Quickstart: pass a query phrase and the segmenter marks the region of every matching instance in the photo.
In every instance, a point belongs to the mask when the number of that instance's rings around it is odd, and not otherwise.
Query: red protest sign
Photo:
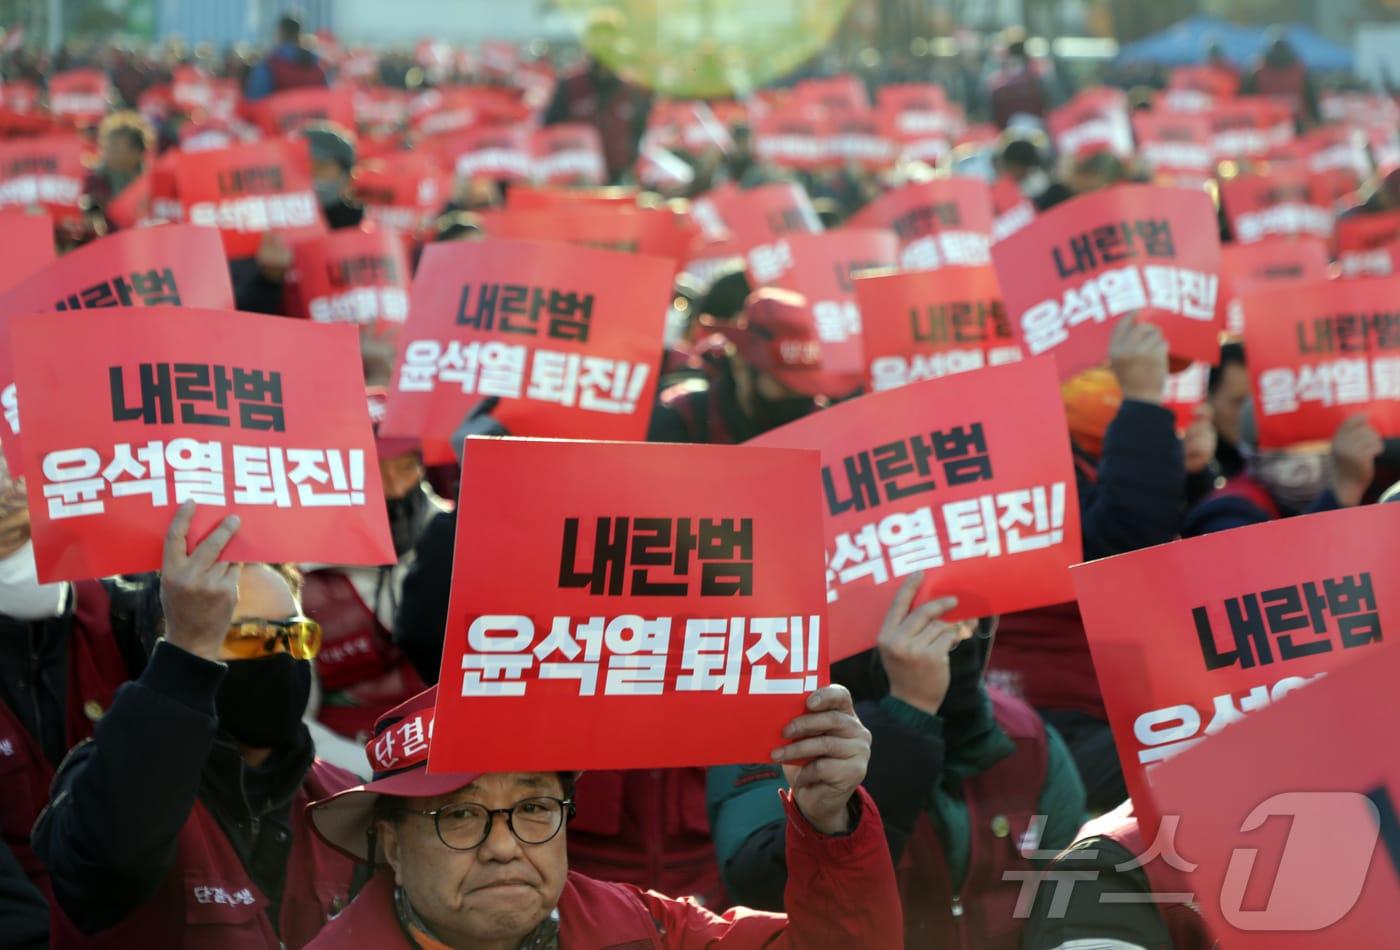
[[[411,275],[402,237],[394,231],[368,232],[346,229],[297,244],[294,249],[295,266],[306,316],[318,323],[345,323],[375,327],[378,332],[395,331],[407,319],[409,287]]]
[[[233,308],[234,300],[227,267],[223,265],[218,235],[210,229],[187,226],[169,226],[120,232],[78,248],[15,286],[0,298],[0,342],[8,341],[10,317],[20,314],[60,311],[74,312],[97,308],[155,306]],[[4,408],[3,448],[12,469],[18,473],[24,471],[19,446],[20,427],[13,347],[0,345],[0,401]]]
[[[1211,125],[1205,116],[1186,113],[1137,112],[1133,114],[1132,125],[1143,161],[1159,183],[1189,187],[1199,185],[1214,175],[1214,160]]]
[[[413,284],[409,320],[404,330],[383,430],[385,435],[422,436],[428,454],[451,457],[447,439],[473,406],[489,396],[503,400],[494,414],[513,435],[636,440],[644,438],[656,385],[656,370],[674,269],[670,260],[567,245],[492,239],[484,242],[437,244],[426,247]]]
[[[291,244],[327,233],[311,183],[308,147],[304,141],[269,140],[198,153],[178,155],[174,161],[174,177],[178,195],[190,223],[219,228],[228,258],[248,257],[256,253],[265,233],[278,232]]]
[[[523,184],[509,189],[505,197],[505,208],[509,211],[540,211],[584,207],[596,210],[605,209],[632,208],[637,206],[637,193],[635,187],[572,188],[556,186]]]
[[[1173,413],[1178,431],[1183,431],[1195,420],[1197,411],[1208,395],[1208,389],[1210,365],[1201,361],[1168,376],[1162,406]]]
[[[292,89],[276,93],[246,105],[247,111],[265,134],[272,136],[294,134],[310,122],[329,121],[351,131],[357,126],[353,91],[348,86],[333,86]]]
[[[870,112],[836,113],[827,119],[825,134],[825,145],[827,154],[831,160],[842,163],[853,163],[865,169],[874,171],[890,167],[897,158],[896,143],[886,132],[878,116]]]
[[[564,204],[551,209],[520,211],[509,209],[483,214],[485,230],[490,237],[522,240],[555,241],[667,257],[679,263],[684,261],[697,232],[685,219],[666,208],[638,208],[634,204]]]
[[[807,692],[827,681],[817,458],[815,452],[698,446],[471,439],[464,453],[453,581],[429,769],[440,772],[692,766],[765,760]],[[546,487],[561,472],[588,472],[566,493]]]
[[[893,230],[899,240],[899,266],[906,270],[934,270],[949,265],[976,266],[990,264],[989,250],[993,223],[991,192],[987,183],[971,178],[947,178],[905,185],[882,194],[849,221],[849,226],[857,228],[879,227]]]
[[[1400,525],[1400,508],[1373,506],[1285,519],[1191,539],[1080,565],[1070,570],[1115,741],[1136,812],[1149,840],[1155,832],[1157,814],[1150,779],[1156,765],[1347,661],[1376,655],[1381,629],[1400,622],[1400,575],[1394,570],[1393,533]]]
[[[74,348],[69,324],[47,315],[18,316],[10,326],[18,384],[26,399],[24,451],[37,571],[46,582],[158,569],[169,518],[188,499],[200,505],[190,537],[201,538],[230,510],[242,518],[242,528],[222,556],[231,561],[385,564],[394,561],[370,424],[364,408],[358,337],[354,330],[226,311],[137,308],[123,314],[87,314],[82,329],[85,346]]]
[[[932,84],[902,84],[881,87],[877,92],[877,110],[886,136],[899,145],[901,161],[918,161],[934,164],[945,156],[965,124],[960,108],[948,102],[942,87]]]
[[[860,77],[848,73],[835,76],[802,80],[794,86],[795,100],[804,105],[813,106],[833,113],[850,112],[864,112],[870,110],[870,103],[864,82]]]
[[[443,138],[434,144],[448,166],[454,168],[457,178],[480,178],[501,181],[521,181],[530,179],[532,168],[529,130],[521,126],[483,126]]]
[[[1382,268],[1389,263],[1388,254],[1377,255],[1372,252],[1400,241],[1400,210],[1376,214],[1354,215],[1338,219],[1336,223],[1335,243],[1339,265],[1343,276],[1356,276],[1364,274],[1375,274],[1378,268],[1373,262],[1377,260],[1383,261]],[[1380,269],[1380,276],[1388,274],[1390,270]]]
[[[1393,757],[1377,753],[1375,736],[1392,736],[1400,726],[1400,710],[1393,693],[1400,671],[1400,651],[1386,646],[1359,662],[1345,664],[1278,705],[1259,712],[1209,741],[1163,764],[1153,775],[1153,792],[1165,814],[1180,816],[1171,849],[1185,861],[1197,905],[1215,937],[1234,950],[1312,950],[1319,947],[1384,947],[1389,941],[1400,891],[1400,827],[1396,820],[1400,775]]]
[[[940,272],[920,271],[858,278],[854,284],[861,313],[868,385],[872,391],[882,391],[929,379],[1019,360],[1022,354],[1008,321],[994,271],[989,267],[951,267]]]
[[[548,126],[536,131],[531,138],[532,174],[534,180],[548,184],[568,184],[603,185],[608,178],[600,133],[595,126],[582,123],[564,123]]]
[[[1228,244],[1221,247],[1220,303],[1224,310],[1226,331],[1230,336],[1241,337],[1244,331],[1244,317],[1240,299],[1244,295],[1275,284],[1326,280],[1328,268],[1328,256],[1325,242],[1314,238],[1268,238],[1252,244]]]
[[[790,233],[820,233],[823,227],[804,188],[797,183],[774,183],[743,191],[736,187],[722,186],[708,193],[693,204],[692,212],[697,223],[706,234],[713,237],[731,237],[737,244],[748,246],[763,243]]]
[[[845,229],[818,234],[791,234],[749,250],[746,258],[750,282],[754,287],[769,286],[785,288],[804,294],[811,309],[821,346],[822,370],[835,376],[849,377],[850,391],[857,389],[866,375],[861,340],[861,316],[855,293],[854,278],[860,272],[892,268],[897,261],[897,238],[887,231],[866,229]]]
[[[357,165],[353,181],[354,194],[365,207],[367,217],[386,227],[415,235],[430,226],[443,206],[451,188],[451,178],[430,153],[403,153],[370,160]]]
[[[769,448],[811,448],[821,450],[831,658],[837,660],[871,647],[899,580],[922,569],[928,572],[919,600],[952,594],[960,599],[954,618],[980,617],[1067,601],[1072,593],[1067,568],[1081,558],[1078,500],[1069,439],[1054,368],[1050,360],[1036,360],[923,382],[845,402],[751,440],[747,445]]]
[[[1129,116],[1126,93],[1120,90],[1100,87],[1082,90],[1067,104],[1051,112],[1048,118],[1049,129],[1059,154],[1075,158],[1092,153],[1106,151],[1125,159],[1133,155],[1133,131]]]
[[[1209,112],[1214,138],[1213,146],[1216,158],[1221,161],[1263,157],[1276,148],[1286,145],[1293,140],[1295,132],[1294,122],[1288,107],[1264,98],[1244,97],[1218,102]]]
[[[1400,278],[1373,278],[1347,281],[1328,281],[1266,289],[1244,296],[1245,343],[1253,390],[1260,448],[1273,448],[1314,440],[1330,440],[1342,421],[1363,411],[1384,436],[1400,436],[1400,318],[1394,305],[1400,290]]]
[[[751,125],[754,155],[763,163],[779,167],[805,171],[818,170],[830,161],[826,117],[820,109],[793,104],[753,118]]]
[[[53,116],[73,126],[86,127],[98,124],[108,112],[111,85],[105,72],[101,70],[84,68],[71,70],[54,75],[48,80],[49,109]]]
[[[1013,326],[1028,355],[1054,353],[1063,379],[1104,362],[1113,323],[1132,312],[1160,326],[1175,357],[1212,363],[1218,358],[1218,322],[1216,312],[1220,250],[1214,206],[1204,191],[1131,185],[1110,188],[1063,203],[992,246],[992,258]]]
[[[54,225],[52,218],[44,214],[31,214],[16,210],[0,211],[0,294],[4,292],[55,260]]]
[[[1307,173],[1300,169],[1274,171],[1268,174],[1246,174],[1221,182],[1221,196],[1236,242],[1248,244],[1271,235],[1311,235],[1328,239],[1332,233],[1333,217],[1331,209],[1314,201]]]
[[[1036,216],[1036,207],[1021,191],[1018,183],[1008,177],[1000,177],[991,186],[991,193],[994,215],[992,230],[992,241],[998,241],[1030,224]]]
[[[0,142],[0,208],[16,206],[27,209],[38,205],[55,217],[71,217],[76,214],[83,191],[83,184],[86,173],[82,162],[83,143],[76,135],[57,135],[41,138],[31,138]]]

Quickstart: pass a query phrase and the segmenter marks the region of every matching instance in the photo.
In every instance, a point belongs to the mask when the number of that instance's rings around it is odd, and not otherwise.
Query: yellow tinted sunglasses
[[[322,640],[321,626],[313,619],[298,616],[285,620],[256,619],[237,621],[230,625],[224,641],[225,649],[232,659],[254,659],[269,656],[279,652],[288,652],[296,659],[311,660],[318,653]]]

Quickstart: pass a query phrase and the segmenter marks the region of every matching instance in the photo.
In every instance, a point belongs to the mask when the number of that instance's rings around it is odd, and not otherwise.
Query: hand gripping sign
[[[1071,574],[1126,781],[1148,839],[1156,828],[1152,770],[1160,763],[1346,662],[1376,655],[1384,628],[1400,623],[1400,573],[1396,569],[1394,539],[1400,527],[1400,506],[1382,505],[1301,516],[1177,542],[1077,566]]]
[[[1134,312],[1161,327],[1173,355],[1190,361],[1215,362],[1218,358],[1218,321],[1216,311],[1220,250],[1215,212],[1208,196],[1198,191],[1126,184],[1071,200],[1036,218],[1034,222],[993,245],[992,258],[1013,327],[1028,356],[1053,353],[1063,379],[1104,362],[1113,325],[1121,317]]]
[[[268,140],[220,149],[179,155],[174,164],[175,185],[187,222],[218,228],[223,236],[226,255],[231,259],[253,256],[267,232],[281,233],[290,244],[327,232],[311,182],[309,153],[306,141]]]
[[[1011,330],[994,272],[990,266],[952,267],[937,271],[918,271],[856,278],[855,287],[862,317],[867,382],[872,391],[881,391],[919,381],[1021,360],[1021,348]]]
[[[19,450],[21,429],[12,345],[9,340],[10,319],[18,314],[58,311],[85,317],[87,311],[116,307],[200,307],[232,310],[234,303],[228,269],[223,263],[219,235],[211,229],[188,226],[170,226],[119,232],[72,251],[0,296],[0,401],[5,413],[0,435],[12,472],[23,473],[23,456]],[[73,339],[71,327],[62,331]]]
[[[1162,764],[1153,777],[1153,792],[1165,815],[1178,816],[1172,845],[1189,874],[1196,904],[1222,945],[1243,950],[1310,950],[1321,947],[1384,948],[1394,943],[1394,909],[1400,901],[1400,769],[1394,756],[1380,753],[1378,742],[1400,730],[1400,705],[1394,689],[1400,674],[1400,650],[1392,645],[1370,651],[1365,662],[1346,663],[1314,683],[1196,748]],[[1400,527],[1400,519],[1391,518],[1391,532]]]
[[[471,408],[484,399],[495,396],[503,402],[494,414],[513,435],[636,440],[644,438],[657,381],[657,366],[674,266],[671,260],[560,244],[496,240],[432,245],[425,250],[413,286],[408,323],[404,327],[383,429],[385,435],[422,436],[429,457],[452,456],[447,440]]]
[[[1314,440],[1329,440],[1345,418],[1364,412],[1383,436],[1400,436],[1400,308],[1400,277],[1315,282],[1260,291],[1243,297],[1245,334],[1260,448],[1274,448]]]
[[[384,230],[369,232],[346,229],[300,243],[294,249],[296,269],[307,317],[319,323],[347,323],[374,328],[377,333],[395,332],[407,320],[410,274],[403,238],[397,232]]]
[[[448,620],[429,769],[444,772],[698,766],[765,760],[807,693],[828,681],[822,580],[817,453],[776,449],[472,438],[466,443]],[[567,491],[554,490],[563,471],[577,474]]]
[[[993,228],[993,212],[990,188],[986,183],[970,178],[951,178],[910,184],[885,193],[850,220],[849,226],[855,228],[888,228],[899,238],[899,266],[904,270],[934,270],[948,266],[977,266],[990,264],[989,250]]]
[[[1067,567],[1081,558],[1078,495],[1064,412],[1052,363],[1036,360],[923,382],[845,402],[745,443],[766,448],[813,448],[821,451],[832,660],[870,649],[899,579],[921,570],[929,571],[919,600],[955,594],[960,600],[954,618],[978,617],[1064,602],[1072,596]]]
[[[375,565],[394,561],[369,419],[365,409],[357,334],[351,329],[226,311],[137,308],[128,313],[87,316],[82,329],[83,346],[74,348],[72,326],[49,315],[21,316],[11,323],[19,386],[27,395],[24,452],[38,574],[46,581],[152,570],[160,566],[163,541],[174,508],[188,500],[200,505],[191,536],[202,536],[230,511],[241,516],[244,526],[224,554],[231,561],[286,561]]]

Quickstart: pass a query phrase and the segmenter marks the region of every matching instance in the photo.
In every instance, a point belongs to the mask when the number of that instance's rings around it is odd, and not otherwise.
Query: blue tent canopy
[[[1121,47],[1118,58],[1119,64],[1150,63],[1168,66],[1195,64],[1204,61],[1207,48],[1212,42],[1219,44],[1227,58],[1242,66],[1252,63],[1262,54],[1270,42],[1271,34],[1268,28],[1243,26],[1208,16],[1195,16],[1184,20],[1159,33]],[[1283,28],[1285,36],[1307,68],[1322,71],[1352,71],[1355,65],[1355,55],[1351,49],[1327,39],[1306,26],[1292,24]]]

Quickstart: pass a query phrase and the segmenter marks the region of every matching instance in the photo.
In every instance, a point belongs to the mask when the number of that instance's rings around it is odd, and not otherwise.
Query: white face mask
[[[1254,452],[1250,460],[1250,468],[1256,479],[1284,506],[1299,511],[1308,508],[1327,487],[1329,476],[1327,453],[1279,452]]]
[[[1037,169],[1032,171],[1018,183],[1023,196],[1033,199],[1041,195],[1050,187],[1051,181],[1048,173],[1043,170]]]
[[[32,542],[27,542],[10,555],[0,560],[0,615],[27,622],[57,617],[63,613],[68,586],[66,582],[42,584],[38,581]]]

